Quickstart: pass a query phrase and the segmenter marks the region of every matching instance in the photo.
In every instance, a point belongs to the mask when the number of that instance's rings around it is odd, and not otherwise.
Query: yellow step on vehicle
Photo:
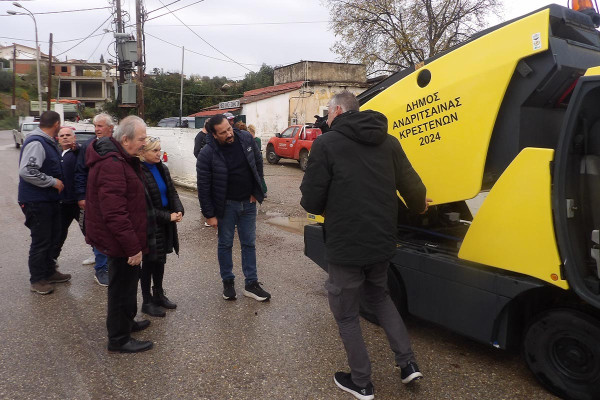
[[[600,33],[596,30],[600,18],[590,1],[588,9],[576,11],[555,4],[479,33],[465,43],[431,59],[417,69],[401,71],[358,96],[363,109],[377,110],[387,115],[390,135],[396,136],[435,203],[425,216],[410,215],[400,200],[397,255],[391,260],[389,275],[390,293],[399,310],[458,332],[473,339],[502,349],[521,349],[529,368],[550,392],[567,399],[600,399]],[[327,266],[323,234],[328,222],[305,226],[305,254],[326,270]],[[372,314],[363,304],[362,314],[372,320]],[[318,223],[321,217],[308,215]]]

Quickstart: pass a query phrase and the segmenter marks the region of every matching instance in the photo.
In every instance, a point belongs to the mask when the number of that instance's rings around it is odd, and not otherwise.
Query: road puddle
[[[277,216],[267,220],[266,222],[276,227],[286,231],[302,235],[304,231],[304,226],[311,222],[305,217],[291,217]]]

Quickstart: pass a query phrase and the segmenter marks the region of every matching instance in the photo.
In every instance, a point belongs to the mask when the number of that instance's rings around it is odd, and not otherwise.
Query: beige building
[[[66,62],[53,63],[53,75],[59,78],[59,86],[58,97],[62,99],[77,100],[84,104],[87,108],[101,108],[105,101],[114,97],[114,86],[117,79],[110,73],[112,65],[104,63],[89,63],[79,60],[70,60]]]

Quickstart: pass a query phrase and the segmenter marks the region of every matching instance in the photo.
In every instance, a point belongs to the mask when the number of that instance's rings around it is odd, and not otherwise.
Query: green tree
[[[501,0],[322,0],[327,4],[330,11],[331,29],[339,39],[331,49],[340,56],[343,61],[364,63],[367,67],[368,74],[391,73],[413,66],[467,39],[473,34],[486,26],[487,17],[501,9]]]
[[[261,67],[258,72],[250,72],[246,74],[244,79],[240,83],[240,87],[243,92],[247,91],[260,88],[271,86],[274,84],[274,68],[263,63]]]
[[[12,90],[12,73],[10,73],[6,71],[0,71],[0,92],[11,92]]]

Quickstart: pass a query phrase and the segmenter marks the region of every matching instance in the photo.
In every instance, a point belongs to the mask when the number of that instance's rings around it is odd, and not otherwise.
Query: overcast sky
[[[151,12],[175,0],[145,0],[144,4],[150,18],[157,18],[146,23],[146,43],[147,71],[157,68],[177,72],[181,70],[181,46],[185,47],[184,73],[241,79],[250,70],[258,70],[263,62],[269,65],[286,65],[300,60],[337,61],[336,55],[329,51],[336,39],[328,29],[328,9],[318,0],[203,0],[181,0],[168,7],[189,29],[165,8]],[[114,58],[113,38],[111,33],[89,38],[72,49],[79,41],[66,41],[89,36],[95,28],[99,28],[96,34],[103,34],[103,28],[112,29],[110,22],[102,23],[110,16],[110,8],[93,11],[36,15],[42,51],[47,53],[49,33],[53,33],[55,43],[52,54],[62,59],[85,59],[91,62],[98,62],[102,53],[106,61]],[[33,21],[28,16],[5,16],[7,10],[18,10],[11,1],[0,0],[0,44],[9,45],[15,42],[34,47],[35,39]],[[111,3],[107,0],[25,0],[20,3],[34,13],[70,10],[83,8],[106,7]],[[504,15],[498,16],[497,22],[513,18],[552,3],[544,0],[504,0]],[[135,24],[135,0],[122,0],[123,10],[131,16],[129,24]],[[135,33],[135,27],[128,27],[125,32]],[[175,9],[193,4],[179,11]],[[560,0],[560,4],[566,4],[566,0]]]

